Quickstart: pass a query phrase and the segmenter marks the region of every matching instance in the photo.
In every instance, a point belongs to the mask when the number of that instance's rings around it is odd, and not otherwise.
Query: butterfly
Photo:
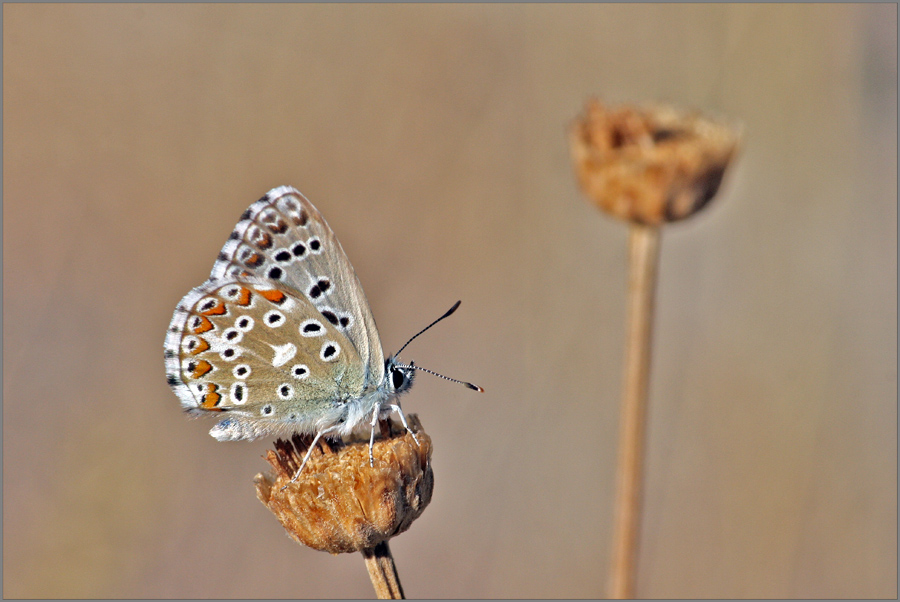
[[[217,414],[223,417],[209,432],[217,441],[252,440],[260,437],[295,433],[316,434],[294,479],[298,477],[320,437],[346,436],[364,422],[370,423],[370,464],[376,422],[396,411],[412,437],[398,399],[411,388],[418,369],[483,392],[481,388],[399,360],[399,353],[417,336],[455,311],[459,303],[412,338],[396,354],[385,358],[375,322],[358,278],[336,236],[318,210],[295,188],[284,186],[273,189],[246,210],[217,257],[208,280],[185,295],[175,310],[163,345],[167,380],[186,412],[193,415]]]

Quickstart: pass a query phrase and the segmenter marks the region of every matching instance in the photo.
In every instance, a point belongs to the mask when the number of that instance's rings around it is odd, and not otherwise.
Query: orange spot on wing
[[[211,371],[213,367],[209,362],[205,360],[200,360],[196,365],[196,366],[191,374],[192,378],[199,378]]]
[[[204,316],[200,316],[201,323],[191,330],[195,334],[200,334],[212,330],[214,327],[210,320]]]
[[[254,241],[257,247],[262,250],[267,250],[272,247],[273,242],[271,236],[267,233],[260,231],[259,237]]]
[[[242,287],[240,293],[236,301],[237,305],[242,306],[249,306],[251,298],[251,294],[250,290]]]
[[[220,302],[215,306],[205,311],[199,312],[206,316],[214,316],[226,314],[227,310],[224,304]]]
[[[207,410],[217,411],[221,411],[221,408],[216,407],[223,397],[217,391],[219,386],[211,383],[207,385],[207,392],[201,398],[201,402],[200,407]]]
[[[279,218],[272,223],[267,226],[273,233],[280,234],[284,233],[288,227],[284,221]]]
[[[199,344],[191,351],[191,355],[196,355],[204,351],[208,350],[210,346],[206,340],[200,337],[198,337]]]
[[[258,288],[256,292],[274,304],[279,305],[283,303],[286,298],[285,294],[280,291],[274,289],[264,290],[260,290]]]
[[[253,253],[245,259],[243,261],[246,266],[252,268],[257,268],[265,262],[264,258],[260,255],[256,253]]]

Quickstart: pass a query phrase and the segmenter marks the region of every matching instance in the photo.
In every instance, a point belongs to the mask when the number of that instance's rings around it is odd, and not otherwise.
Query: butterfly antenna
[[[402,351],[416,338],[435,325],[439,322],[453,314],[461,304],[461,301],[457,301],[447,312],[409,339],[394,355],[399,356]]]
[[[474,384],[449,377],[428,369],[412,364],[407,365],[405,364],[395,364],[396,367],[412,369],[425,372],[452,382],[458,383],[479,392],[484,392],[483,388]]]
[[[417,370],[426,372],[452,382],[458,383],[478,392],[484,392],[484,389],[471,383],[448,377],[428,369],[410,364],[408,365],[399,363],[395,366],[404,368]],[[400,353],[416,338],[435,325],[439,322],[453,314],[457,310],[462,301],[457,301],[451,308],[440,317],[424,328],[408,340],[393,357],[399,357]]]

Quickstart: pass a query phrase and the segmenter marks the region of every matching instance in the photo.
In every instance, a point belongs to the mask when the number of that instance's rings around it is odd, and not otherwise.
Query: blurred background
[[[432,504],[408,532],[390,542],[408,597],[602,597],[606,595],[622,363],[627,226],[599,213],[576,188],[566,130],[591,95],[612,103],[663,100],[743,122],[744,146],[713,203],[693,219],[664,228],[650,399],[646,492],[637,592],[640,597],[897,597],[897,5],[154,5],[4,4],[3,9],[3,597],[191,598],[372,597],[373,591],[359,554],[332,556],[297,546],[256,498],[252,481],[271,442],[218,443],[206,434],[213,421],[187,421],[163,377],[163,338],[175,304],[202,281],[243,210],[272,187],[289,183],[304,192],[334,227],[364,286],[388,352],[461,299],[460,311],[404,351],[405,359],[485,387],[484,396],[423,374],[404,403],[433,437],[436,484]]]

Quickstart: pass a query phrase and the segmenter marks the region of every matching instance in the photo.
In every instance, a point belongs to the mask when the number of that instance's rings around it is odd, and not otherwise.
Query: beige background
[[[462,298],[460,312],[411,346],[404,358],[486,387],[485,396],[422,375],[403,407],[419,414],[435,445],[436,488],[433,503],[410,531],[391,541],[404,586],[410,597],[598,597],[606,594],[623,329],[626,227],[594,211],[576,189],[565,130],[591,94],[616,102],[660,99],[741,119],[746,133],[744,149],[712,207],[692,220],[664,230],[638,595],[649,597],[897,597],[897,284],[896,9],[895,5],[263,5],[3,5],[3,267],[3,594],[7,597],[366,597],[373,594],[359,555],[334,557],[297,546],[256,499],[252,482],[269,442],[220,444],[205,434],[212,423],[186,421],[164,380],[162,342],[173,308],[184,293],[203,281],[242,210],[274,185],[294,184],[316,204],[336,230],[366,289],[387,351]]]

